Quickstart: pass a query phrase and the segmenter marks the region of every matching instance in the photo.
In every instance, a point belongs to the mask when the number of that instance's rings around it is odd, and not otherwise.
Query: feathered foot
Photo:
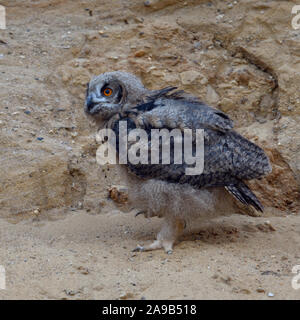
[[[172,254],[174,241],[162,240],[164,241],[158,240],[156,240],[150,244],[143,246],[138,245],[134,250],[133,248],[133,252],[137,252],[137,251],[141,252],[145,251],[149,251],[163,248],[167,254]]]
[[[157,236],[157,240],[156,240],[150,244],[143,246],[138,245],[133,251],[134,252],[150,251],[163,248],[167,254],[172,254],[173,250],[173,246],[178,237],[182,234],[183,230],[185,227],[185,221],[181,219],[176,219],[172,221],[168,218],[164,223],[162,228],[158,234]]]

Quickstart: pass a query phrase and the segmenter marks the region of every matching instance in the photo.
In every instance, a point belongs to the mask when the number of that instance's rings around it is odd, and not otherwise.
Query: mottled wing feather
[[[242,202],[253,205],[257,210],[262,210],[262,207],[258,200],[247,186],[242,181],[261,177],[271,171],[269,159],[261,148],[240,135],[232,129],[233,123],[227,115],[220,111],[199,102],[184,100],[162,99],[161,96],[156,100],[147,102],[134,108],[130,118],[124,118],[120,120],[127,120],[129,125],[129,130],[136,127],[135,117],[142,117],[142,125],[139,121],[139,126],[147,131],[150,139],[150,135],[151,129],[160,128],[174,129],[174,126],[195,129],[204,129],[205,133],[204,146],[204,170],[202,174],[193,176],[184,174],[188,164],[176,164],[172,163],[168,165],[156,164],[144,164],[132,165],[129,161],[128,166],[133,173],[142,178],[154,178],[170,182],[178,183],[182,184],[187,183],[197,188],[224,186],[238,199]],[[118,127],[116,122],[114,129],[117,133]],[[172,147],[171,149],[171,160],[172,158]],[[170,123],[175,124],[170,127]]]
[[[161,128],[167,126],[171,128],[182,128],[180,129],[188,128],[193,129],[208,128],[224,132],[233,129],[233,122],[226,114],[221,111],[208,106],[206,104],[199,102],[182,100],[158,99],[160,100],[151,101],[138,106],[131,111],[143,112],[139,114],[140,123],[141,127],[148,127]]]
[[[210,129],[205,129],[204,152],[204,170],[202,174],[194,176],[185,175],[185,169],[189,167],[186,163],[180,164],[176,164],[172,163],[172,147],[171,150],[171,164],[167,165],[157,164],[149,164],[145,165],[141,164],[135,165],[128,163],[128,167],[138,176],[146,178],[157,178],[171,182],[182,183],[188,183],[199,188],[217,186],[225,186],[243,180],[258,178],[270,172],[271,169],[269,161],[263,150],[234,131],[229,131],[226,133],[220,132]],[[132,120],[128,118],[128,127],[132,129],[135,126]],[[152,128],[147,127],[146,130],[149,134],[149,142],[150,140],[150,131]],[[117,124],[114,129],[117,131]]]
[[[246,205],[251,205],[257,210],[263,212],[263,206],[255,195],[244,182],[240,181],[240,182],[226,186],[226,189],[237,199],[241,202]]]

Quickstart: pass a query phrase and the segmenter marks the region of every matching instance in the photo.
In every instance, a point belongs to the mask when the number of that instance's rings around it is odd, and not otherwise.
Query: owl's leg
[[[175,219],[167,219],[165,220],[162,228],[158,234],[157,236],[157,240],[148,245],[142,246],[138,246],[132,251],[147,251],[159,249],[163,248],[164,249],[166,253],[171,254],[173,251],[173,246],[178,237],[182,234],[183,230],[185,227],[185,221],[182,219],[177,218]]]

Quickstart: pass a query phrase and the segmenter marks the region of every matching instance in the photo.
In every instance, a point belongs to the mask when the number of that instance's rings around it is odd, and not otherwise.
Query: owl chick
[[[225,214],[232,198],[229,194],[245,205],[251,206],[257,210],[263,211],[263,206],[244,181],[259,178],[271,172],[271,166],[268,158],[262,149],[233,130],[233,122],[226,114],[219,110],[211,107],[182,91],[176,91],[177,87],[169,87],[159,90],[148,90],[137,77],[129,73],[118,71],[101,74],[91,80],[87,87],[85,109],[86,114],[94,120],[100,126],[104,125],[115,132],[117,137],[116,150],[123,142],[124,137],[119,136],[119,121],[126,121],[128,131],[135,129],[144,129],[150,138],[151,129],[179,129],[183,131],[187,129],[202,129],[204,133],[204,167],[202,173],[197,175],[186,175],[186,169],[189,165],[184,161],[180,164],[174,162],[174,142],[170,147],[170,164],[156,164],[130,163],[126,165],[131,182],[129,189],[129,198],[141,211],[147,217],[159,216],[164,218],[163,226],[156,239],[153,243],[143,246],[138,246],[135,250],[144,251],[162,248],[168,253],[172,252],[174,243],[182,233],[187,224],[191,224],[197,218],[208,219]]]

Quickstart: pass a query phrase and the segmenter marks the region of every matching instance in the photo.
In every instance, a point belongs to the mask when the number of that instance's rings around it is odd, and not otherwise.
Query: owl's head
[[[101,74],[90,81],[87,86],[85,106],[85,112],[97,120],[107,120],[116,114],[129,109],[135,106],[142,101],[148,91],[137,77],[129,73],[118,71],[113,72],[109,72]]]

